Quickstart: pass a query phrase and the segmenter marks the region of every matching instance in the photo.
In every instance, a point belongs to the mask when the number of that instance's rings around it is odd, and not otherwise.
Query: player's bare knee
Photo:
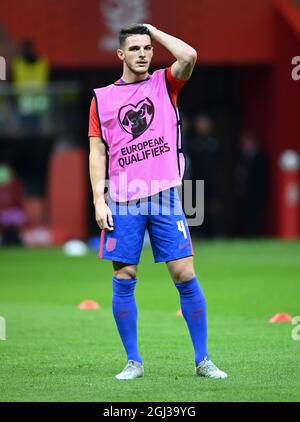
[[[195,273],[193,269],[191,268],[179,268],[181,269],[176,269],[172,274],[173,281],[176,282],[185,282],[190,281],[194,276],[195,278]]]
[[[136,278],[137,274],[137,269],[136,265],[128,265],[114,262],[116,263],[113,264],[114,270],[114,276],[121,279],[132,279]]]
[[[170,268],[170,272],[174,282],[185,282],[191,280],[195,275],[194,267],[192,262],[182,262],[180,265],[178,262],[178,264]]]
[[[191,280],[195,275],[195,273],[193,261],[193,257],[188,257],[173,261],[169,261],[167,264],[170,274],[174,282],[185,282]]]

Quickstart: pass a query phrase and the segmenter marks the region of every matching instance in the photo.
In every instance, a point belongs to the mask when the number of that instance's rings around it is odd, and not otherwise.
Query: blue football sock
[[[114,316],[120,336],[127,354],[127,360],[133,360],[142,363],[141,355],[139,355],[137,341],[137,308],[134,293],[136,283],[136,279],[120,279],[116,277],[113,277],[113,292],[112,307]]]
[[[207,331],[206,308],[206,302],[202,291],[196,276],[194,278],[186,282],[181,282],[175,283],[180,295],[181,310],[188,327],[195,351],[195,359],[196,367],[206,357],[208,360],[207,347]]]

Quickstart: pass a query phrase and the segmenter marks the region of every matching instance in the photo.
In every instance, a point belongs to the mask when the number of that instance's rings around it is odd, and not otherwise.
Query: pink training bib
[[[121,202],[151,196],[168,188],[180,185],[184,170],[185,161],[181,143],[180,123],[178,110],[173,104],[168,91],[168,84],[166,76],[166,70],[157,70],[145,80],[133,83],[123,84],[112,84],[103,88],[94,89],[97,107],[101,137],[107,148],[108,158],[109,189],[111,198],[115,201]]]

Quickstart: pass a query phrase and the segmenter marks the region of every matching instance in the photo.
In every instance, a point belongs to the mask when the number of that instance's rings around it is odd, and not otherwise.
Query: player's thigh
[[[136,278],[137,274],[137,265],[134,265],[116,261],[112,261],[113,266],[114,276],[121,279],[132,279]]]
[[[185,257],[180,259],[169,261],[166,263],[170,274],[174,282],[183,282],[191,280],[195,275],[193,256],[188,256],[190,257]]]
[[[163,207],[159,207],[159,212],[149,216],[148,229],[155,262],[166,262],[192,256],[194,254],[189,230],[185,216],[178,195],[177,190],[171,190],[170,206],[166,202]]]

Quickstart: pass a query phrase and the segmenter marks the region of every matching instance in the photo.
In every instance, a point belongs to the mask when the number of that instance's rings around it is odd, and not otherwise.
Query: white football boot
[[[126,365],[122,372],[116,375],[115,378],[119,380],[128,380],[143,377],[144,373],[144,369],[141,363],[137,362],[138,361],[129,360]]]
[[[200,362],[196,368],[196,375],[210,378],[219,379],[224,379],[228,377],[226,373],[220,370],[211,360],[205,359],[204,360]]]

